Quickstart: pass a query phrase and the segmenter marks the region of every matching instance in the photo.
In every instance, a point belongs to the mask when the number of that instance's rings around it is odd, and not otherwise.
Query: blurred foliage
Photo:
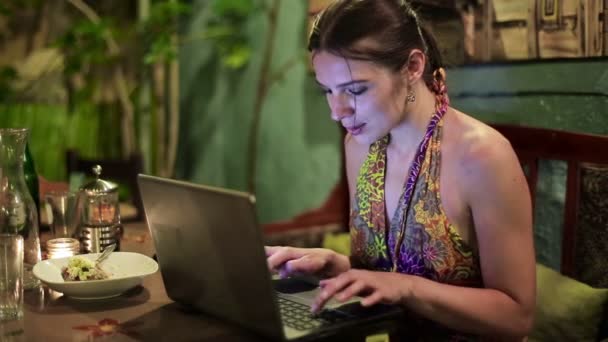
[[[4,66],[0,68],[0,103],[6,103],[11,101],[13,96],[13,89],[11,85],[18,77],[17,72],[15,68],[11,66]]]
[[[146,43],[146,51],[144,55],[144,63],[149,64],[171,61],[177,57],[176,47],[172,40],[172,36],[178,33],[178,17],[190,12],[190,7],[180,2],[170,2],[161,2],[153,3],[151,8],[149,17],[141,23],[139,29],[143,36]]]
[[[7,6],[9,5],[0,2],[0,15],[7,16],[11,14],[11,9]]]
[[[252,48],[247,36],[246,26],[247,18],[257,10],[261,9],[261,5],[257,4],[254,0],[211,0],[210,8],[212,15],[208,23],[196,37],[211,41],[223,66],[233,69],[240,69],[248,63],[252,52]],[[147,49],[143,59],[146,64],[151,64],[163,61],[170,61],[176,57],[176,49],[171,37],[178,32],[178,17],[189,14],[191,10],[190,6],[182,3],[168,1],[170,2],[156,2],[152,4],[149,18],[139,25],[139,29],[145,40]],[[184,41],[183,36],[180,43]]]
[[[93,158],[100,155],[99,149],[104,148],[98,142],[101,134],[100,129],[103,125],[104,116],[98,115],[95,106],[85,104],[77,107],[76,111],[69,114],[64,106],[58,105],[34,104],[13,104],[8,105],[0,104],[0,127],[12,128],[27,127],[30,131],[29,141],[32,154],[36,164],[37,172],[47,179],[55,181],[66,180],[65,169],[65,152],[67,148],[77,148],[84,157]]]
[[[211,4],[211,8],[213,15],[203,33],[203,37],[212,41],[223,65],[231,69],[238,69],[243,67],[249,62],[252,52],[252,47],[249,41],[246,28],[247,18],[257,11],[262,9],[261,4],[252,0],[213,0]]]
[[[64,65],[63,72],[67,81],[73,76],[79,74],[86,74],[98,67],[109,66],[112,58],[108,52],[108,48],[105,38],[106,34],[111,34],[114,30],[110,21],[102,19],[100,22],[96,23],[84,18],[78,18],[70,29],[57,39],[55,45],[63,52],[64,60]],[[92,99],[96,86],[106,86],[97,82],[95,77],[87,77],[87,81],[80,88],[70,89],[69,94],[70,110],[73,108],[75,103],[86,102],[94,102]]]
[[[38,8],[43,5],[45,0],[3,0],[0,4],[0,15],[10,15],[16,11],[27,9]]]
[[[177,56],[177,47],[184,41],[184,37],[179,37],[179,18],[190,13],[191,5],[184,0],[151,0],[149,15],[142,21],[111,20],[113,13],[96,13],[100,18],[99,22],[92,21],[77,10],[68,6],[68,19],[71,23],[53,44],[62,51],[64,58],[64,74],[67,80],[76,75],[83,76],[83,82],[73,89],[68,89],[70,107],[81,101],[93,101],[92,97],[97,87],[108,86],[98,79],[108,75],[103,69],[112,67],[129,59],[131,66],[136,68],[143,63],[147,65],[173,61]],[[249,62],[252,52],[246,29],[247,18],[263,7],[263,0],[210,0],[207,5],[212,17],[193,39],[210,40],[223,66],[232,69],[240,69]],[[44,0],[9,0],[0,2],[0,15],[8,17],[24,10],[38,9],[44,4]],[[10,85],[16,75],[8,70],[0,70],[0,101],[6,101],[10,96]],[[111,55],[108,46],[107,36],[115,38],[121,50],[117,55]],[[126,47],[129,55],[122,51]],[[137,62],[133,63],[134,54]]]
[[[63,82],[56,85],[65,88],[68,95],[66,104],[51,104],[18,103],[15,82],[20,76],[19,69],[12,66],[0,67],[0,127],[27,127],[31,129],[32,152],[40,173],[51,180],[64,180],[64,150],[69,147],[77,147],[82,154],[91,158],[110,157],[119,154],[121,137],[120,121],[121,109],[116,98],[112,93],[116,91],[112,72],[118,67],[123,68],[127,82],[128,99],[137,104],[138,90],[149,76],[149,71],[142,71],[142,65],[169,63],[177,58],[179,45],[189,40],[203,39],[209,41],[222,65],[230,69],[240,69],[249,62],[252,52],[246,25],[249,16],[262,8],[263,0],[207,0],[204,5],[211,17],[196,35],[189,37],[179,36],[179,18],[190,14],[192,1],[183,0],[150,0],[149,16],[139,21],[133,16],[136,6],[128,2],[116,1],[111,3],[88,1],[86,3],[93,10],[99,21],[92,19],[69,2],[54,8],[63,8],[64,23],[54,23],[53,27],[61,28],[53,32],[52,46],[60,50],[63,62]],[[42,5],[48,5],[48,0],[1,0],[0,5],[0,14],[9,24],[1,34],[10,39],[23,34],[20,30],[32,26],[27,23],[13,24],[25,13],[27,18],[36,18],[30,13],[42,13]],[[138,123],[140,113],[135,112],[135,123]],[[111,48],[110,39],[117,44],[117,48]],[[157,135],[147,133],[153,141]],[[120,8],[121,16],[112,10]],[[143,128],[153,131],[153,127]],[[142,134],[138,127],[137,134]]]
[[[57,40],[56,45],[64,51],[64,72],[69,75],[73,74],[82,70],[84,66],[92,64],[103,64],[108,62],[110,58],[107,53],[107,49],[104,35],[105,36],[112,28],[108,21],[101,20],[98,24],[85,19],[80,19],[63,35]]]
[[[145,64],[165,63],[174,60],[177,56],[177,47],[182,41],[181,36],[177,43],[172,39],[180,34],[178,24],[180,16],[190,14],[191,6],[181,1],[153,1],[151,5],[149,16],[142,21],[129,27],[125,27],[124,23],[119,25],[102,16],[102,20],[98,23],[94,23],[82,17],[75,19],[75,23],[57,40],[56,44],[65,54],[65,73],[68,77],[96,66],[110,66],[126,56],[109,56],[107,47],[106,36],[120,37],[124,41],[138,44],[140,38],[142,43],[138,51],[142,53],[138,58]],[[248,17],[255,11],[262,7],[253,0],[213,0],[209,7],[213,16],[198,37],[211,41],[223,65],[232,69],[239,69],[248,63],[252,51],[245,26]],[[81,93],[92,93],[92,89],[83,89]],[[120,31],[128,33],[124,35],[115,34]],[[138,35],[133,37],[133,32]]]
[[[229,17],[242,18],[247,16],[251,13],[254,8],[254,4],[253,0],[214,0],[212,4],[212,9],[215,13],[217,15],[221,17]]]

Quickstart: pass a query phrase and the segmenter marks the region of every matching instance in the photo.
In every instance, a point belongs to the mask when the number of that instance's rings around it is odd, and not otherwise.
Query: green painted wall
[[[282,1],[278,19],[278,27],[272,65],[275,70],[292,58],[301,58],[270,90],[264,105],[260,131],[257,186],[258,215],[263,222],[285,219],[303,211],[318,206],[326,197],[338,178],[341,165],[340,134],[338,127],[329,117],[329,111],[320,92],[315,89],[306,60],[302,57],[305,52],[307,3],[303,1]],[[255,50],[252,59],[245,69],[237,72],[222,69],[208,41],[193,41],[182,48],[180,57],[181,69],[181,131],[177,170],[177,177],[197,182],[241,190],[246,190],[246,178],[248,135],[253,111],[255,91],[259,75],[264,41],[268,24],[263,14],[251,16],[247,24]],[[204,1],[194,1],[195,9],[185,28],[185,35],[194,37],[210,16]]]
[[[454,106],[483,120],[500,122],[519,123],[534,126],[600,134],[608,134],[608,63],[607,59],[548,62],[502,65],[474,66],[451,69],[447,77]],[[500,96],[492,97],[474,96],[466,97],[467,94],[476,95],[478,94],[528,92],[519,96]],[[555,92],[555,95],[535,95],[534,92]],[[592,96],[588,93],[603,93],[603,96]]]

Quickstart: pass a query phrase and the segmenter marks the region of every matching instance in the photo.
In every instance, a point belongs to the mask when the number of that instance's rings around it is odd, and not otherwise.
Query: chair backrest
[[[135,221],[142,221],[144,217],[143,205],[137,183],[137,175],[143,172],[143,160],[141,154],[133,154],[130,158],[125,160],[117,159],[101,159],[97,160],[82,158],[76,150],[66,150],[66,168],[68,176],[73,173],[78,172],[83,173],[86,175],[91,175],[93,166],[98,165],[102,166],[102,171],[101,178],[107,180],[120,183],[120,184],[129,188],[130,195],[132,203],[135,207],[137,213],[132,217],[121,216],[122,222]]]
[[[575,278],[576,273],[574,261],[576,246],[580,199],[581,175],[582,167],[592,164],[598,164],[608,166],[608,136],[604,136],[569,132],[504,124],[491,124],[495,128],[509,140],[525,170],[532,198],[535,199],[538,177],[539,160],[560,160],[566,162],[567,168],[562,236],[561,273]]]

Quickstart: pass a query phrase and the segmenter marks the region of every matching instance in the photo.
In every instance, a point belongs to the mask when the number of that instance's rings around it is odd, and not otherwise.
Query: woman
[[[526,181],[517,158],[508,141],[492,128],[449,106],[441,58],[435,40],[420,24],[417,16],[408,3],[397,0],[337,0],[318,16],[310,36],[309,47],[318,84],[326,94],[333,120],[340,122],[348,132],[345,141],[346,164],[351,202],[350,224],[352,251],[350,258],[325,249],[302,249],[286,247],[267,247],[269,267],[285,276],[294,273],[316,274],[324,278],[320,283],[322,290],[312,310],[319,311],[330,298],[345,301],[355,295],[363,297],[362,305],[369,306],[378,303],[400,304],[420,319],[418,336],[431,339],[480,336],[493,339],[521,340],[531,331],[535,300],[535,266],[531,218],[531,204]]]

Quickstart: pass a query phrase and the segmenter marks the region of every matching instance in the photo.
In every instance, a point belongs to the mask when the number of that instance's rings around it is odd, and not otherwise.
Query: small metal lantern
[[[100,165],[95,165],[92,170],[96,178],[95,180],[82,186],[79,193],[81,208],[80,231],[80,239],[82,248],[85,253],[99,253],[106,247],[114,243],[119,247],[121,226],[120,221],[118,187],[116,184],[100,179],[102,169]]]

